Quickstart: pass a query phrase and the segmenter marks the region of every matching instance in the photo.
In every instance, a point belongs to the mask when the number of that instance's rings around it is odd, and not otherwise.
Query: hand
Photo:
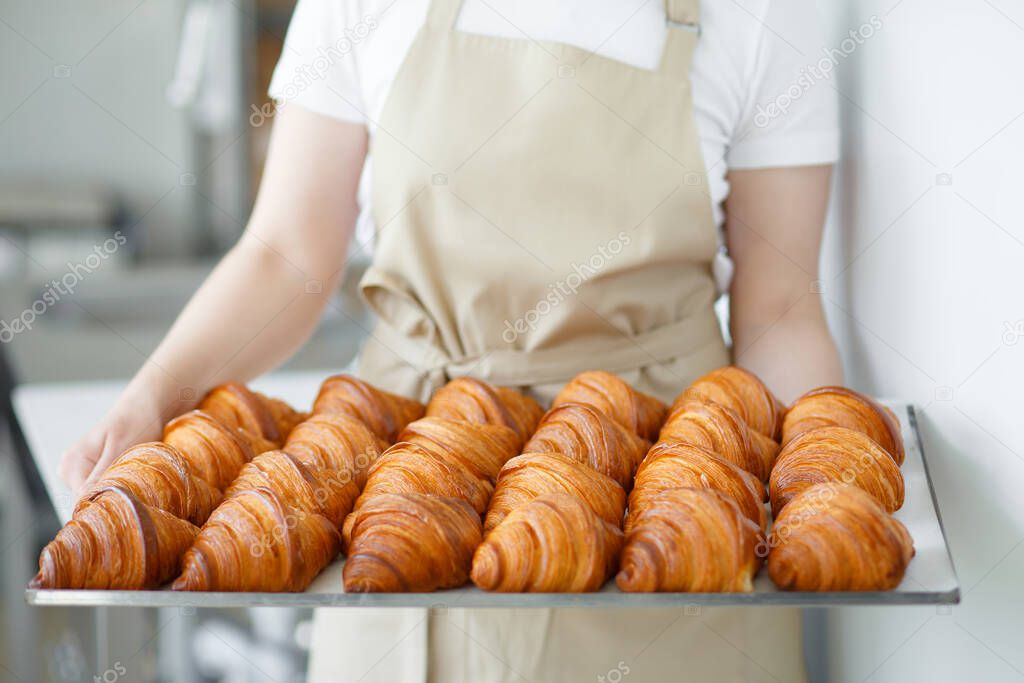
[[[123,451],[134,445],[149,441],[160,440],[163,422],[160,410],[146,402],[132,401],[123,397],[101,421],[76,443],[63,453],[58,472],[63,481],[68,484],[77,497],[88,484],[96,480]]]

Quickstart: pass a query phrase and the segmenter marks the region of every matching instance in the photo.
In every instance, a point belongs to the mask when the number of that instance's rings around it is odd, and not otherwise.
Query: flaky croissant
[[[368,470],[386,448],[386,444],[357,419],[341,413],[324,413],[313,415],[292,430],[283,448],[312,469],[323,469],[331,471],[336,479],[343,478],[347,472],[360,491],[365,484]]]
[[[768,571],[773,582],[782,590],[809,591],[857,591],[890,590],[898,586],[914,553],[913,542],[905,527],[885,511],[874,498],[855,486],[826,483],[809,487],[793,498],[778,516],[768,539]]]
[[[328,519],[336,527],[340,527],[345,516],[350,512],[359,493],[358,486],[351,476],[346,476],[327,469],[312,469],[303,464],[298,458],[284,451],[269,451],[258,456],[243,467],[238,476],[224,494],[226,499],[233,498],[248,490],[264,487],[270,489],[283,501],[308,513],[319,513]]]
[[[172,420],[164,427],[163,442],[176,448],[188,462],[194,474],[218,489],[222,489],[229,485],[243,465],[256,455],[238,431],[227,426],[211,415],[201,411],[191,411]]]
[[[42,551],[39,561],[39,572],[30,583],[30,587],[41,589],[107,589],[134,590],[156,588],[176,575],[181,557],[199,531],[197,527],[160,509],[144,504],[126,490],[114,487],[94,491],[72,519]]]
[[[305,589],[326,565],[336,557],[340,549],[340,537],[334,525],[322,515],[308,512],[292,505],[269,488],[259,487],[239,492],[225,500],[213,513],[182,559],[182,572],[172,585],[173,590],[201,591],[299,592]]]
[[[406,442],[421,446],[432,452],[444,453],[446,457],[460,460],[477,476],[485,478],[493,484],[505,462],[517,453],[519,440],[514,431],[504,426],[460,421],[433,417],[427,417],[408,424],[398,437],[399,442]]]
[[[780,438],[785,407],[760,379],[751,372],[735,366],[726,366],[712,371],[698,379],[676,399],[673,410],[683,399],[697,397],[719,403],[735,411],[750,428],[776,441]]]
[[[905,455],[899,421],[890,409],[879,404],[867,396],[843,387],[830,386],[815,389],[803,395],[794,402],[787,413],[783,425],[783,443],[787,443],[802,433],[821,427],[833,426],[844,427],[865,433],[890,454],[898,465],[902,465]]]
[[[390,448],[377,460],[371,469],[363,492],[355,505],[358,510],[367,501],[384,494],[428,494],[463,499],[479,514],[483,514],[494,489],[493,478],[482,474],[480,465],[474,464],[461,453],[452,449],[432,447],[426,445],[401,441]],[[343,533],[347,545],[351,537],[351,528],[355,521],[354,516],[346,518]],[[459,423],[468,426],[488,428],[493,426]]]
[[[198,410],[205,412],[220,424],[232,429],[240,429],[263,438],[278,447],[283,441],[281,426],[268,398],[236,382],[229,382],[211,389],[198,405]],[[278,402],[277,410],[281,411],[282,402]]]
[[[388,494],[373,497],[353,513],[352,536],[343,572],[345,592],[428,592],[438,589],[458,587],[468,581],[473,553],[482,540],[479,514],[462,499],[420,494]]]
[[[138,445],[129,449],[116,459],[94,485],[90,487],[76,505],[75,510],[76,515],[90,505],[95,494],[103,489],[116,488],[129,492],[141,503],[161,510],[196,525],[201,525],[221,500],[221,492],[193,474],[189,463],[179,451],[169,444],[153,442]]]
[[[336,375],[328,378],[323,382],[313,406],[313,413],[339,413],[351,416],[361,421],[375,434],[389,444],[395,441],[399,432],[410,422],[423,416],[424,406],[419,402],[381,390],[368,383],[349,375]]]
[[[484,525],[485,534],[493,529],[512,511],[532,500],[546,494],[559,493],[571,494],[586,503],[599,518],[617,527],[621,526],[625,509],[626,495],[621,486],[612,479],[588,466],[558,453],[528,453],[511,458],[501,470],[487,512]]]
[[[664,491],[684,487],[714,489],[731,498],[745,515],[753,521],[763,530],[767,525],[767,515],[764,504],[765,488],[757,478],[713,453],[698,446],[686,444],[661,442],[653,447],[637,470],[633,489],[629,498],[629,516],[625,527],[628,532],[643,509],[649,505],[652,499]]]
[[[616,569],[622,542],[622,533],[619,527],[602,520],[581,498],[565,493],[546,493],[515,508],[486,538],[474,553],[471,577],[474,583],[483,590],[505,592],[585,592],[598,590]]]
[[[616,582],[620,590],[628,592],[748,592],[753,591],[753,579],[762,562],[755,551],[765,542],[759,527],[743,514],[731,498],[713,489],[678,488],[662,492],[650,498],[632,520],[626,538]]]
[[[889,513],[898,510],[904,502],[904,481],[898,466],[886,451],[864,433],[841,427],[823,427],[800,434],[785,445],[780,453],[770,478],[769,488],[772,510],[776,517],[798,493],[815,484],[829,482],[839,482],[853,484],[873,495]]]
[[[590,405],[596,408],[625,428],[648,440],[654,440],[667,414],[667,406],[655,397],[640,392],[616,375],[602,371],[588,371],[578,375],[565,385],[553,401],[552,408],[568,403],[577,403]]]
[[[763,481],[767,480],[779,449],[779,445],[764,435],[749,428],[736,412],[721,404],[695,397],[678,401],[661,430],[659,440],[663,442],[681,442],[703,447],[752,474]]]
[[[435,392],[426,408],[426,416],[474,423],[505,426],[516,432],[520,447],[534,430],[544,411],[542,407],[531,398],[513,389],[494,386],[475,378],[461,377],[450,381]]]
[[[588,465],[615,480],[627,491],[632,485],[633,473],[649,447],[649,442],[623,427],[596,408],[582,404],[565,404],[548,411],[542,419],[535,433],[524,447],[524,452],[556,452]]]

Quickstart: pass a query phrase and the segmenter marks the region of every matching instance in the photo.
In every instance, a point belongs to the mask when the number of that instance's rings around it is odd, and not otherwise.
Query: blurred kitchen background
[[[27,608],[22,593],[42,544],[53,536],[57,524],[10,417],[7,395],[11,383],[127,378],[153,348],[179,308],[244,226],[258,180],[271,120],[258,116],[292,8],[290,0],[107,0],[3,0],[0,17],[0,320],[9,321],[30,308],[73,263],[90,270],[32,321],[32,330],[0,338],[6,420],[0,423],[0,581],[0,680],[27,681],[301,681],[309,614],[279,610],[172,612],[158,610]],[[961,606],[826,610],[811,614],[815,681],[1024,681],[1024,590],[1024,510],[1019,503],[1024,480],[1024,399],[1018,387],[1024,371],[1024,203],[1024,92],[1018,75],[1024,60],[1024,7],[1009,0],[962,3],[950,0],[818,1],[832,46],[876,15],[882,29],[839,63],[836,77],[813,85],[839,90],[845,143],[827,232],[821,288],[852,387],[920,405],[925,445],[964,594]],[[352,287],[363,266],[357,259],[316,335],[287,368],[340,368],[353,357],[367,321]],[[91,259],[95,245],[116,245]],[[130,676],[116,668],[131,660]]]

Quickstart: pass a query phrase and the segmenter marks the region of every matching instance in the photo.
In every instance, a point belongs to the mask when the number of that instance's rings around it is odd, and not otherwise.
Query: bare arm
[[[247,380],[270,369],[289,357],[312,333],[331,294],[342,278],[346,252],[357,214],[356,191],[366,152],[366,131],[361,125],[343,123],[290,106],[280,111],[272,133],[267,163],[255,206],[244,235],[218,265],[189,302],[151,358],[141,368],[105,419],[64,455],[60,473],[73,489],[98,476],[123,449],[142,440],[158,438],[161,424],[171,416],[191,408],[207,389],[228,379]]]
[[[842,383],[842,370],[836,348],[827,327],[819,296],[811,286],[819,277],[818,263],[822,229],[828,201],[831,166],[816,166],[732,171],[728,174],[732,189],[726,203],[726,230],[728,247],[737,267],[730,292],[730,317],[734,362],[759,374],[786,403],[814,386]]]

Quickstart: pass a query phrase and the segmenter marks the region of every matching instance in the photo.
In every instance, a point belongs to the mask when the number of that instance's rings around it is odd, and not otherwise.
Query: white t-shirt
[[[728,194],[727,169],[827,164],[838,159],[839,140],[835,92],[828,81],[832,72],[828,63],[814,0],[705,0],[701,7],[702,34],[695,52],[691,73],[696,121],[708,174],[714,219],[720,228],[723,220],[722,203]],[[314,112],[352,122],[364,122],[372,137],[396,73],[426,15],[429,0],[299,0],[269,90],[279,107],[295,104]],[[625,2],[614,0],[464,0],[456,30],[479,34],[571,44],[641,68],[655,69],[660,61],[667,30],[663,1]],[[363,170],[358,196],[361,208],[355,239],[365,244],[373,232],[370,184],[372,159]]]

